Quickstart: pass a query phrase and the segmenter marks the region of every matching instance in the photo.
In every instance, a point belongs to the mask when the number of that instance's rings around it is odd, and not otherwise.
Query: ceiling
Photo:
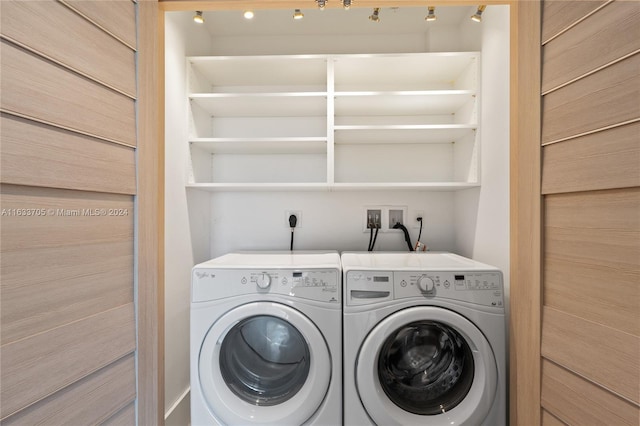
[[[475,25],[469,18],[477,9],[472,6],[436,7],[435,13],[438,19],[434,23],[423,20],[427,13],[427,8],[408,7],[404,8],[380,8],[380,22],[376,23],[367,19],[372,12],[372,8],[362,8],[352,7],[349,11],[338,8],[328,8],[322,11],[318,9],[303,9],[304,19],[295,21],[292,17],[294,10],[255,10],[255,17],[251,20],[244,19],[242,11],[204,11],[205,27],[212,36],[259,35],[288,35],[357,34],[404,34],[426,32],[431,26],[456,25],[464,24]]]

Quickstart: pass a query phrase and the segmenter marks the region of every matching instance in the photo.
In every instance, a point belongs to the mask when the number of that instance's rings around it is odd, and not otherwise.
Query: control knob
[[[257,275],[256,282],[257,286],[262,289],[266,289],[270,286],[271,282],[271,278],[268,274],[264,273]]]
[[[427,292],[431,292],[434,290],[434,286],[435,286],[434,282],[431,278],[426,275],[422,275],[417,281],[417,285],[421,292],[425,293]]]

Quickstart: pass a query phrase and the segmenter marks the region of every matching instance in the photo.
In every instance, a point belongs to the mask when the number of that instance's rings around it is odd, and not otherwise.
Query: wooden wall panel
[[[136,49],[137,40],[136,37],[136,16],[135,5],[132,0],[111,0],[99,1],[73,0],[59,0],[64,4],[73,9],[85,17],[93,23],[116,37],[131,48]]]
[[[542,366],[542,404],[545,410],[556,416],[561,416],[560,420],[571,425],[622,425],[635,426],[640,424],[640,411],[637,406],[607,391],[577,375],[551,362],[544,360]]]
[[[604,191],[546,196],[545,201],[545,254],[572,261],[578,264],[597,265],[612,269],[612,273],[638,274],[640,258],[640,197],[640,188],[626,190]]]
[[[511,78],[510,101],[511,106],[510,137],[510,243],[511,247],[510,262],[511,277],[510,300],[510,425],[527,424],[538,425],[540,421],[540,327],[541,281],[541,236],[540,155],[540,14],[541,2],[511,2],[510,11],[511,42],[510,46]]]
[[[0,147],[0,182],[14,184],[127,194],[135,194],[136,186],[135,161],[135,152],[133,148],[108,142],[6,114],[0,114],[0,128],[2,128],[2,143]]]
[[[49,426],[84,425],[93,424],[112,417],[116,412],[122,420],[126,419],[127,411],[123,411],[122,407],[133,407],[132,402],[135,398],[136,391],[135,384],[135,356],[131,354],[124,357],[110,365],[63,389],[8,418],[2,421],[4,426],[13,426],[45,424]],[[134,425],[135,421],[127,424]]]
[[[3,66],[1,80],[3,91],[0,103],[2,110],[75,131],[131,146],[136,145],[134,100],[69,71],[2,40],[2,56]]]
[[[574,372],[636,404],[640,404],[640,368],[638,364],[640,357],[640,338],[633,335],[570,315],[546,306],[543,311],[541,352],[544,357]]]
[[[605,7],[596,14],[592,15],[550,42],[543,46],[542,57],[542,93],[547,92],[632,53],[640,50],[640,28],[637,24],[640,19],[640,2],[621,2],[615,7]]]
[[[541,420],[541,425],[544,426],[563,426],[566,424],[551,414],[547,411],[543,409],[542,411]]]
[[[135,406],[137,389],[136,326],[134,299],[135,244],[134,235],[137,181],[136,158],[136,22],[137,6],[131,1],[79,1],[74,9],[67,3],[48,0],[41,2],[1,2],[1,30],[0,71],[2,94],[0,101],[2,131],[0,185],[3,212],[0,233],[0,336],[0,421],[5,424],[81,425],[113,421],[136,425]]]
[[[157,188],[163,188],[164,166],[164,99],[161,95],[164,91],[164,81],[160,74],[164,68],[164,55],[161,51],[164,25],[163,14],[159,13],[157,0],[148,0],[139,3],[139,82],[138,87],[140,100],[138,107],[140,124],[139,135],[138,189],[140,194],[138,201],[138,257],[143,260],[137,269],[138,299],[140,307],[138,327],[141,331],[138,343],[138,386],[140,398],[137,408],[137,422],[141,425],[162,425],[164,421],[165,400],[164,395],[164,302],[163,262],[164,258],[164,193]]]
[[[115,414],[104,422],[103,421],[102,426],[136,426],[136,413],[135,404],[132,403]]]
[[[0,10],[3,15],[7,14],[16,18],[3,20],[0,30],[2,36],[22,46],[26,46],[39,54],[124,93],[133,98],[135,97],[135,52],[61,3],[51,0],[33,2],[10,0],[0,2]],[[55,31],[59,28],[65,28],[65,31]]]
[[[542,10],[542,35],[541,39],[543,43],[580,21],[607,3],[609,2],[605,0],[598,1],[594,0],[579,1],[573,0],[569,1],[565,0],[558,0],[554,1],[544,0]]]
[[[587,77],[546,95],[543,99],[542,140],[543,144],[556,141],[594,131],[639,118],[640,112],[640,53],[628,58]]]
[[[136,340],[134,310],[133,304],[127,304],[117,308],[2,346],[2,359],[3,381],[1,395],[3,404],[0,409],[0,420],[38,401],[104,367],[135,350]]]
[[[561,143],[547,145],[543,147],[542,189],[543,194],[609,189],[640,186],[640,122],[631,124],[565,141]]]
[[[1,331],[2,345],[36,334],[133,301],[133,210],[134,204],[131,196],[103,194],[2,185],[0,192],[3,212],[0,248],[2,252],[1,288]],[[88,216],[84,212],[97,213],[101,216]],[[31,216],[23,215],[29,211],[33,212]],[[25,277],[24,271],[31,271]]]

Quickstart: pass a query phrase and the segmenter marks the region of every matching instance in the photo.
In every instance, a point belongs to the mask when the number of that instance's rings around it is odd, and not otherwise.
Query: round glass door
[[[356,385],[360,399],[367,413],[376,424],[385,425],[431,424],[438,425],[481,424],[488,412],[496,395],[497,379],[497,367],[491,346],[481,331],[470,321],[461,315],[447,309],[433,306],[419,306],[405,309],[391,314],[376,325],[366,337],[359,351],[356,367]]]
[[[380,383],[387,397],[403,410],[420,415],[436,415],[454,408],[464,399],[471,387],[474,375],[474,362],[470,347],[459,333],[448,325],[439,322],[422,320],[410,323],[395,330],[382,345],[378,358],[378,373]]]
[[[213,416],[225,424],[302,424],[314,414],[323,402],[329,387],[331,376],[331,357],[326,341],[314,323],[299,311],[289,306],[273,302],[251,302],[230,310],[212,324],[201,346],[199,357],[199,385]]]
[[[308,345],[300,332],[287,321],[273,316],[259,315],[242,320],[231,328],[222,342],[219,361],[221,374],[230,390],[244,401],[257,405],[270,406],[283,403],[296,394],[304,384],[308,376],[310,365],[310,353]]]

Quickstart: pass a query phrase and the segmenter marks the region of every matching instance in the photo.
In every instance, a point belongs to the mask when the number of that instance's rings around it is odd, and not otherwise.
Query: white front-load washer
[[[337,425],[342,423],[342,330],[340,257],[337,252],[249,252],[228,254],[195,266],[192,271],[190,340],[191,422],[192,426],[213,425]]]
[[[348,426],[365,425],[475,425],[497,426],[506,424],[506,332],[502,272],[496,268],[450,253],[345,253],[341,255],[343,275],[344,424]]]

